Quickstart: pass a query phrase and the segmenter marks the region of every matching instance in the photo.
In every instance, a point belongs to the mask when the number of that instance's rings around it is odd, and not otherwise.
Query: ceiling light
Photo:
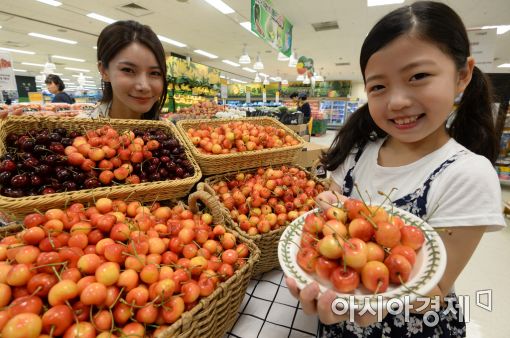
[[[160,41],[168,43],[178,47],[186,47],[187,45],[178,41],[172,39],[159,35],[157,35]]]
[[[18,72],[27,72],[27,70],[21,69],[14,69],[13,67],[13,71]]]
[[[266,76],[263,82],[263,85],[269,85],[270,83],[267,77]]]
[[[232,77],[231,81],[239,83],[245,84],[248,82],[240,80],[236,79],[233,79]]]
[[[404,0],[367,0],[367,7],[380,6],[394,4],[399,4],[404,2]]]
[[[254,82],[257,83],[261,83],[262,81],[258,73],[257,73],[254,79]]]
[[[49,5],[57,7],[62,5],[62,3],[58,1],[52,0],[36,0],[39,2]]]
[[[90,70],[86,69],[74,68],[70,67],[66,67],[63,69],[69,70],[83,72],[90,72]]]
[[[296,81],[302,82],[302,80],[303,82],[305,78],[304,75],[301,74],[297,76]]]
[[[93,46],[92,48],[96,50],[97,50],[97,46]]]
[[[256,70],[252,69],[248,67],[243,67],[242,69],[248,72],[252,73],[256,73]]]
[[[47,75],[51,74],[55,74],[56,75],[54,72],[56,69],[56,65],[50,61],[49,61],[45,63],[44,68],[42,72],[43,74]]]
[[[510,68],[510,63],[505,63],[504,64],[500,64],[500,65],[496,67],[500,68]]]
[[[43,67],[46,65],[42,64],[34,63],[25,62],[21,62],[21,64],[25,65],[34,66]]]
[[[288,85],[288,80],[284,79],[281,81],[282,86],[283,85]]]
[[[481,29],[492,29],[496,28],[497,30],[497,35],[500,35],[505,33],[509,31],[510,31],[510,25],[501,25],[497,26],[482,26]]]
[[[238,61],[241,64],[250,64],[251,62],[251,60],[247,52],[246,44],[244,44],[242,55],[240,57]]]
[[[261,60],[260,53],[258,53],[256,61],[253,66],[253,69],[257,70],[261,70],[264,69],[264,66]]]
[[[91,12],[93,13],[89,13],[85,16],[104,22],[110,24],[116,22],[116,20],[111,18],[109,18],[105,16],[95,13]]]
[[[198,49],[193,51],[195,52],[195,53],[203,55],[212,59],[215,59],[219,57],[215,55],[205,51]]]
[[[220,0],[203,0],[208,3],[212,6],[214,7],[222,13],[225,14],[230,14],[235,12],[232,8],[227,5],[227,4]]]
[[[251,22],[249,21],[244,21],[246,22],[241,22],[240,25],[254,35],[258,37],[258,35],[254,32],[251,30]]]
[[[239,67],[241,65],[239,64],[229,60],[222,60],[222,62],[235,67]]]
[[[69,57],[64,56],[52,55],[52,58],[67,60],[79,62],[84,62],[87,60],[77,58]]]
[[[80,76],[84,78],[94,78],[91,76],[86,76],[81,74],[79,75],[73,75],[71,76],[79,78]]]
[[[259,73],[260,76],[268,77],[270,75],[260,72]]]
[[[275,77],[270,77],[270,79],[276,82],[280,82],[282,81],[281,77],[277,76]]]
[[[225,79],[226,79],[226,76],[222,74],[221,76],[220,74],[220,78]]]
[[[310,84],[310,80],[308,76],[305,76],[304,81],[303,79],[303,84]]]
[[[70,44],[77,44],[77,41],[70,40],[56,37],[42,34],[38,33],[30,32],[32,33],[28,33],[29,36],[36,37],[49,40],[65,43]]]
[[[290,59],[290,57],[289,57],[284,54],[280,52],[278,54],[277,60],[280,61],[289,61]]]
[[[37,53],[34,52],[21,50],[9,48],[0,47],[0,50],[12,52],[16,53],[27,54],[33,55]]]

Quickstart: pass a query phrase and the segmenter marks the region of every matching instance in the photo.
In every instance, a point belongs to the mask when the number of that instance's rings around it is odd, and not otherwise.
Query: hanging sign
[[[286,18],[273,8],[271,2],[268,0],[251,0],[251,30],[257,34],[261,38],[274,48],[287,56],[291,56],[292,42],[292,24]]]
[[[16,82],[14,73],[13,68],[13,64],[12,59],[10,53],[0,52],[0,89],[5,91],[10,90],[17,90]]]
[[[494,56],[496,40],[497,30],[495,29],[477,29],[475,30],[469,30],[468,35],[470,43],[471,54],[475,60],[475,65],[479,68],[484,72],[492,72],[493,70]]]
[[[297,73],[301,75],[305,75],[305,74],[310,78],[313,76],[314,72],[314,62],[312,58],[308,58],[304,56],[300,56],[296,65],[296,69]]]

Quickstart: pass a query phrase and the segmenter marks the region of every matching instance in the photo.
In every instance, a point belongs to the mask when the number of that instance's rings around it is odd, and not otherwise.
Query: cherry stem
[[[361,216],[362,216],[373,226],[375,230],[378,230],[378,227],[369,215],[367,215],[362,211],[359,212]]]

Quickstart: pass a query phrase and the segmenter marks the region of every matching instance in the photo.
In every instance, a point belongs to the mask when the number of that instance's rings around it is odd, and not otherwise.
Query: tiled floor
[[[510,293],[508,289],[510,285],[510,226],[501,231],[485,234],[467,266],[459,277],[455,286],[457,294],[470,296],[470,308],[469,321],[467,325],[467,338],[510,338],[510,326],[508,322],[510,318]],[[235,338],[240,337],[281,338],[285,337],[306,338],[314,337],[317,330],[317,317],[304,315],[297,301],[290,294],[283,279],[283,273],[279,270],[274,270],[252,280],[239,310],[240,315],[231,332],[223,338]],[[328,131],[326,135],[319,137],[312,137],[311,142],[322,144],[329,146],[335,135],[335,131]],[[491,296],[481,296],[479,300],[485,305],[491,304],[491,311],[476,305],[476,292],[486,290]],[[510,201],[510,188],[503,188],[502,195],[504,200]]]

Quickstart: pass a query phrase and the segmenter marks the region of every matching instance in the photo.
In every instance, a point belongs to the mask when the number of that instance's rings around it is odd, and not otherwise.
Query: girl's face
[[[370,113],[375,123],[396,141],[403,143],[430,142],[442,144],[448,140],[448,135],[445,128],[445,122],[452,111],[455,97],[464,90],[469,83],[474,63],[472,59],[468,57],[467,68],[458,72],[452,59],[432,43],[407,35],[403,35],[388,44],[370,57],[365,70],[366,88]]]
[[[111,83],[113,94],[110,115],[114,117],[119,117],[135,119],[140,118],[142,114],[150,110],[153,105],[158,101],[162,93],[163,87],[163,78],[164,74],[159,66],[155,56],[150,49],[139,43],[133,42],[118,53],[108,64],[107,68],[100,64],[99,69],[102,75],[104,81]]]
[[[51,82],[47,84],[46,83],[47,88],[50,93],[55,94],[59,92],[58,87],[58,85],[52,82]]]

